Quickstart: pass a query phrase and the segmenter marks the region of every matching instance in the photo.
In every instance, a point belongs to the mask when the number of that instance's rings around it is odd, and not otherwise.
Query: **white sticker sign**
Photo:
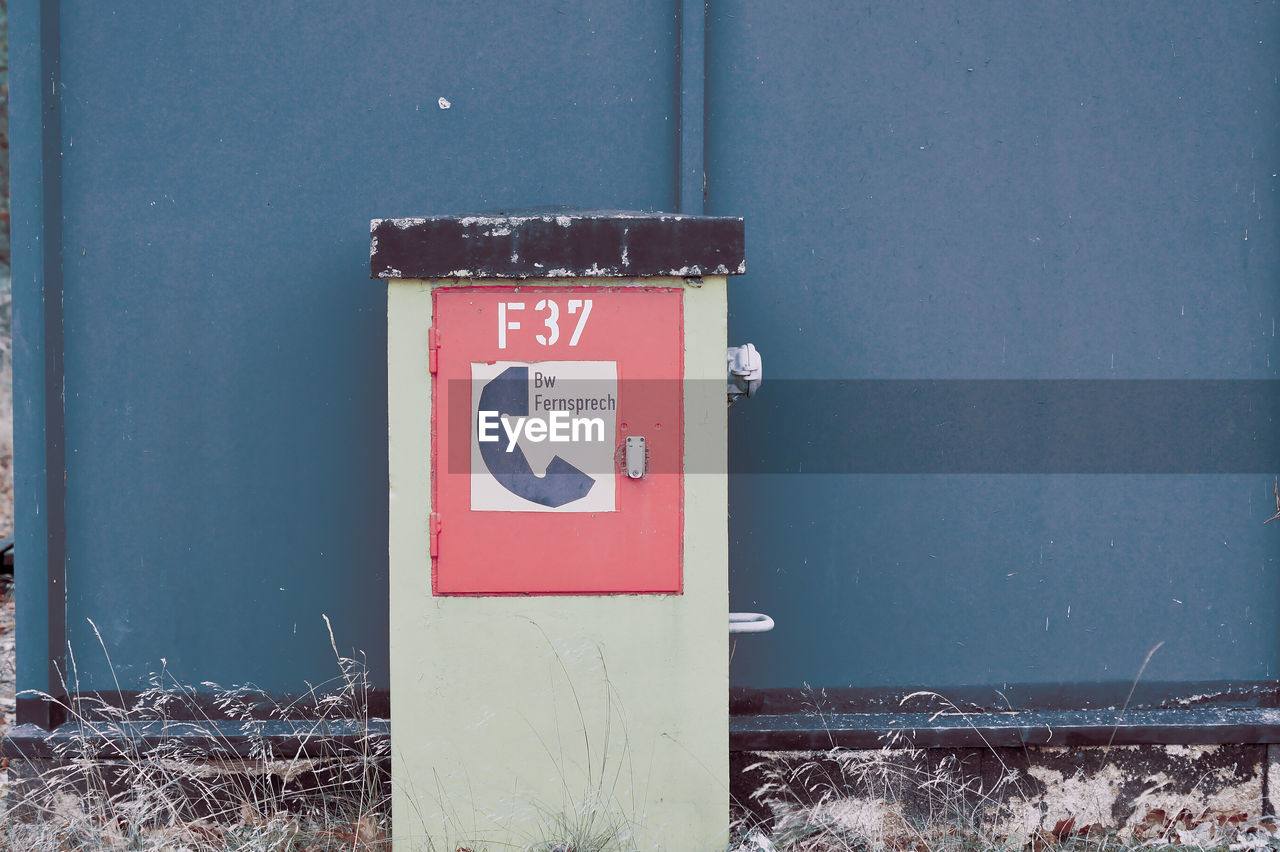
[[[615,453],[618,397],[617,364],[611,360],[471,363],[471,510],[476,511],[584,512],[615,512]]]

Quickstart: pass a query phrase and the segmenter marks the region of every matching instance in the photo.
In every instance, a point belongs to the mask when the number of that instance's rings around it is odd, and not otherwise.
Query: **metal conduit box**
[[[725,356],[727,276],[744,271],[742,219],[647,213],[543,211],[527,213],[373,220],[370,273],[388,283],[391,665],[394,820],[397,846],[535,843],[593,814],[642,848],[690,850],[723,846],[727,829],[727,544]]]

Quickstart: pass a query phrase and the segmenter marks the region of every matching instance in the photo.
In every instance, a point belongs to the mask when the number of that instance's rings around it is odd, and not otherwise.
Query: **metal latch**
[[[738,347],[728,347],[727,352],[728,376],[728,401],[731,405],[742,396],[754,396],[762,382],[762,357],[753,344],[748,343]]]
[[[624,464],[627,477],[634,479],[644,478],[647,468],[647,460],[646,441],[643,436],[628,436],[625,440],[625,449]]]

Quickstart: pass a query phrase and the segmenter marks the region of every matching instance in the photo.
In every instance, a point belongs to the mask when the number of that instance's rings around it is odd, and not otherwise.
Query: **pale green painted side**
[[[633,832],[634,848],[691,852],[724,848],[727,841],[728,793],[727,483],[725,474],[691,474],[685,480],[684,595],[666,596],[433,598],[428,551],[430,416],[427,333],[431,320],[431,286],[457,286],[452,282],[392,281],[388,287],[390,530],[390,646],[395,850],[505,849],[574,839],[573,830]],[[686,384],[686,446],[728,448],[724,395],[709,400],[704,389],[725,379],[726,278],[708,276],[700,288],[684,287],[686,378],[712,381]],[[684,288],[683,279],[554,281],[555,286],[633,283]]]

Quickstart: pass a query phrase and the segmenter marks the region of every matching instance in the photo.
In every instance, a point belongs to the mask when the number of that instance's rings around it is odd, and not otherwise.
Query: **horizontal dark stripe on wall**
[[[780,380],[767,378],[756,396],[739,402],[730,413],[730,472],[740,474],[1272,474],[1280,472],[1280,380]],[[703,455],[693,452],[690,472],[696,472]]]

